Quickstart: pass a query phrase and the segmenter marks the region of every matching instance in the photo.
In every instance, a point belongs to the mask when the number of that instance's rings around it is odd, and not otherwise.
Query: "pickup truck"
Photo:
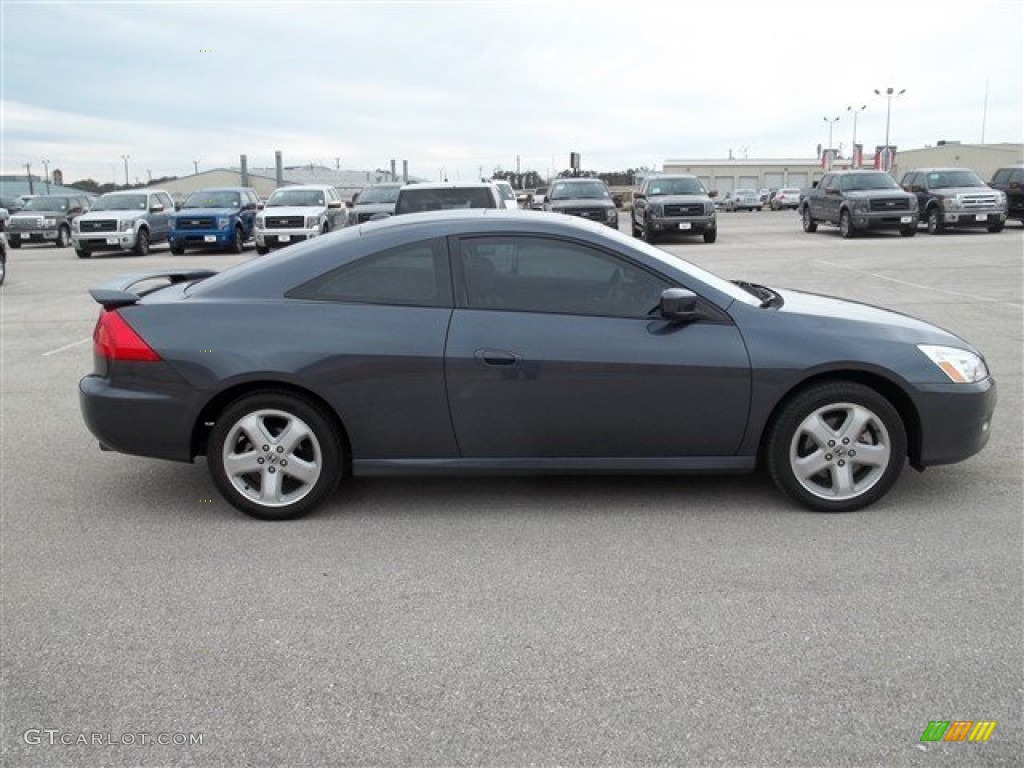
[[[1004,228],[1007,216],[1006,196],[1001,192],[990,187],[973,171],[963,168],[925,168],[909,170],[902,178],[901,187],[917,197],[920,219],[926,223],[929,234],[939,234],[948,227],[986,227],[989,232],[998,233]]]
[[[245,242],[253,238],[255,216],[262,206],[254,189],[245,187],[223,187],[196,191],[187,196],[178,213],[168,216],[170,251],[176,255],[184,254],[188,247],[213,248],[241,254]]]
[[[902,190],[893,178],[886,172],[873,170],[832,171],[825,174],[818,186],[808,191],[799,206],[803,229],[807,233],[814,233],[820,223],[837,225],[843,238],[851,238],[864,231],[885,229],[898,230],[901,236],[911,237],[916,234],[918,222],[918,202],[915,196]]]
[[[691,175],[665,175],[646,178],[635,193],[631,218],[631,229],[633,236],[653,243],[657,237],[670,234],[701,235],[705,243],[715,243],[717,236],[717,221],[714,203],[698,178]]]
[[[89,201],[85,193],[81,195],[41,195],[29,199],[21,210],[11,216],[6,225],[10,247],[16,249],[25,243],[51,243],[60,249],[70,244],[73,222],[78,217],[89,210]]]
[[[131,252],[138,256],[148,255],[151,244],[166,241],[168,234],[168,217],[174,210],[173,200],[167,192],[162,190],[136,190],[106,193],[95,200],[89,212],[72,221],[72,244],[79,258],[90,258],[92,253],[102,251],[114,251]]]

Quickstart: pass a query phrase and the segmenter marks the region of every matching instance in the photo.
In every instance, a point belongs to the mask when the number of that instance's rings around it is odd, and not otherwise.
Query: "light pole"
[[[887,87],[884,93],[887,99],[886,127],[885,136],[885,146],[887,150],[890,145],[890,129],[891,103],[894,95],[898,97],[906,93],[906,89],[901,89],[897,93],[893,87]],[[883,92],[876,88],[873,92],[877,95],[883,95]]]
[[[129,178],[128,161],[131,155],[125,154],[120,156],[124,162],[125,176],[125,186],[127,187],[129,184]]]
[[[44,165],[44,178],[46,186],[46,193],[49,194],[50,192],[50,184],[48,167],[50,160],[42,160],[42,164]]]
[[[198,160],[194,160],[193,162],[194,168],[194,172],[197,176],[198,174]]]
[[[829,132],[828,149],[831,150],[832,148],[833,128],[834,124],[840,120],[840,116],[836,116],[838,117],[832,118],[824,117],[823,120],[829,124]]]
[[[867,105],[863,105],[858,108],[852,106],[848,106],[847,111],[853,113],[853,133],[852,146],[856,145],[857,131],[857,119],[858,113],[864,111]]]

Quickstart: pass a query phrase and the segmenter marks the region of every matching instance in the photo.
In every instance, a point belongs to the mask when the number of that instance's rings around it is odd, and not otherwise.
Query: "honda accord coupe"
[[[885,496],[908,461],[915,468],[962,461],[987,443],[997,390],[980,352],[952,333],[911,317],[864,304],[745,282],[728,281],[600,224],[560,215],[496,210],[465,210],[414,214],[354,226],[219,272],[186,269],[130,276],[90,291],[102,308],[94,332],[94,371],[80,381],[80,403],[85,422],[104,450],[188,462],[204,454],[214,481],[226,499],[245,513],[264,519],[294,519],[323,503],[343,480],[352,476],[412,473],[635,473],[742,472],[764,467],[784,494],[814,510],[835,512],[859,509]]]

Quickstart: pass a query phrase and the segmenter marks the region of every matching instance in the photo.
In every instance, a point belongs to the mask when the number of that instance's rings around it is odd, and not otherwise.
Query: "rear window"
[[[483,187],[428,189],[407,188],[401,189],[396,206],[395,214],[400,214],[443,210],[481,208],[496,208],[495,198],[489,188]]]

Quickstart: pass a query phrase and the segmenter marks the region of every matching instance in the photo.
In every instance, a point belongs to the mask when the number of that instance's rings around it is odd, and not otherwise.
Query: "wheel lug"
[[[852,450],[852,449],[848,451],[848,455],[853,458],[856,454],[855,450]]]
[[[276,470],[275,467],[272,466],[268,468],[268,473],[273,474],[277,471]]]
[[[283,460],[283,458],[280,463],[282,467],[287,466],[287,460]]]
[[[260,465],[264,464],[265,460],[261,457],[257,459],[257,463]]]
[[[283,448],[282,446],[278,446],[276,449],[276,452],[279,453],[283,453]]]
[[[836,443],[835,444],[835,440],[829,440],[828,442],[828,446],[830,447],[834,447]]]
[[[849,438],[843,438],[841,442],[845,445],[849,444],[850,441]]]
[[[837,465],[841,467],[846,465],[844,460],[839,460]],[[272,468],[271,471],[273,471]]]
[[[830,453],[829,453],[825,455],[825,459],[826,461],[830,461],[833,459],[833,455]]]
[[[268,445],[263,445],[262,450],[265,452],[269,451],[270,449]]]

